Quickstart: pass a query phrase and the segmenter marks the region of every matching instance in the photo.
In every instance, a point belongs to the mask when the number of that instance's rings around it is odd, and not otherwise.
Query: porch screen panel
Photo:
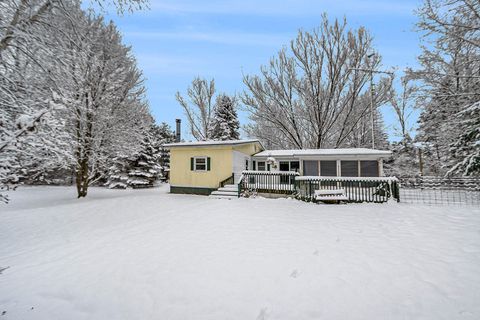
[[[303,175],[308,176],[318,176],[319,174],[318,161],[303,161]]]
[[[344,177],[358,177],[358,161],[341,161],[341,176]]]
[[[279,171],[289,171],[289,162],[284,161],[280,161],[279,166]]]
[[[379,176],[378,163],[377,161],[360,161],[360,165],[361,175],[363,177],[377,177]]]
[[[320,175],[323,176],[337,176],[337,165],[336,161],[320,161]]]
[[[299,172],[300,166],[300,162],[298,161],[291,161],[290,164],[290,171],[292,171]]]

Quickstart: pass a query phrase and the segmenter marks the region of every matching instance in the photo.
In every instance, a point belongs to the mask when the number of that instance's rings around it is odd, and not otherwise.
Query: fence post
[[[313,181],[309,180],[309,197],[311,200],[312,196],[312,182]]]

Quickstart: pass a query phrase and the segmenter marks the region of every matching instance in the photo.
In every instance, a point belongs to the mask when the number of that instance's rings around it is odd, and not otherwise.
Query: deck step
[[[210,194],[219,195],[217,194],[224,195],[236,195],[234,196],[238,195],[238,191],[236,190],[226,190],[228,191],[218,189],[217,191],[214,191]]]
[[[237,193],[238,191],[238,187],[234,186],[236,187],[231,188],[233,187],[222,187],[218,189],[218,191],[233,192]]]
[[[238,198],[238,192],[237,190],[233,191],[234,190],[226,191],[222,190],[218,189],[220,190],[214,191],[210,194],[210,197],[214,198],[227,199],[231,199]]]

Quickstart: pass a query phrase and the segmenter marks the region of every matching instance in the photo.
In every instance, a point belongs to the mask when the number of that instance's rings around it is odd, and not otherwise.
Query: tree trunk
[[[88,159],[83,158],[78,164],[77,172],[76,176],[77,196],[78,198],[85,197],[86,197],[88,189],[88,177],[89,173],[88,166]]]

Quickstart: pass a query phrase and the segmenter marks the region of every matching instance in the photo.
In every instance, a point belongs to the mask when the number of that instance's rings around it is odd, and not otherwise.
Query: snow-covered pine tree
[[[110,188],[115,188],[124,189],[128,187],[135,188],[144,188],[153,187],[155,182],[163,176],[163,168],[160,163],[162,155],[161,145],[156,135],[158,127],[154,125],[144,132],[144,138],[141,144],[138,152],[130,156],[119,156],[115,158],[109,170],[108,177],[106,185]]]
[[[128,157],[122,156],[116,156],[112,161],[112,163],[108,170],[107,179],[105,186],[111,189],[126,189],[129,185],[129,174],[128,176],[130,166],[132,161]]]
[[[163,144],[171,143],[175,141],[175,135],[174,133],[168,124],[163,122],[159,125],[154,125],[152,129],[154,138],[154,144],[155,148],[160,155],[159,163],[162,169],[162,176],[159,178],[163,181],[167,179],[167,172],[170,168],[170,154],[169,149],[165,148]]]
[[[455,164],[448,172],[450,174],[460,174],[465,176],[476,175],[480,175],[480,101],[468,107],[458,115],[463,133],[457,141],[451,145],[451,150]]]
[[[236,99],[229,96],[225,94],[220,94],[222,95],[217,96],[214,110],[214,114],[213,119],[211,125],[209,129],[210,133],[209,135],[212,140],[219,140],[223,141],[228,140],[238,140],[240,137],[239,131],[239,127],[240,127],[236,110]]]
[[[419,127],[417,132],[416,141],[421,143],[424,148],[426,171],[434,175],[442,175],[446,173],[448,164],[450,160],[451,155],[449,151],[450,146],[461,133],[458,125],[457,114],[460,109],[458,102],[459,96],[449,94],[455,90],[451,80],[447,78],[442,81],[435,89],[431,91],[432,97],[422,105],[422,111],[418,121]]]
[[[398,142],[392,143],[390,149],[392,152],[392,156],[384,162],[384,168],[386,175],[390,176],[403,177],[411,177],[415,176],[420,175],[420,167],[418,159],[418,151],[409,135],[406,134],[405,138]]]
[[[160,165],[160,160],[161,156],[159,148],[155,145],[155,138],[152,130],[146,131],[146,133],[140,149],[139,153],[136,155],[128,174],[129,178],[128,183],[132,188],[144,188],[153,187],[155,182],[162,176],[162,168]]]
[[[421,69],[410,73],[410,77],[422,82],[420,94],[416,100],[416,106],[422,110],[419,120],[419,128],[416,140],[422,144],[425,163],[425,170],[431,174],[461,173],[451,169],[459,165],[459,158],[465,160],[461,156],[466,150],[460,150],[458,155],[452,147],[463,148],[456,143],[464,140],[465,129],[464,124],[457,115],[463,111],[466,106],[471,106],[480,100],[480,80],[479,76],[480,64],[480,35],[478,31],[480,7],[480,3],[466,0],[452,1],[443,0],[429,1],[425,0],[423,7],[417,11],[420,19],[418,25],[424,32],[424,40],[423,51],[419,58]]]

